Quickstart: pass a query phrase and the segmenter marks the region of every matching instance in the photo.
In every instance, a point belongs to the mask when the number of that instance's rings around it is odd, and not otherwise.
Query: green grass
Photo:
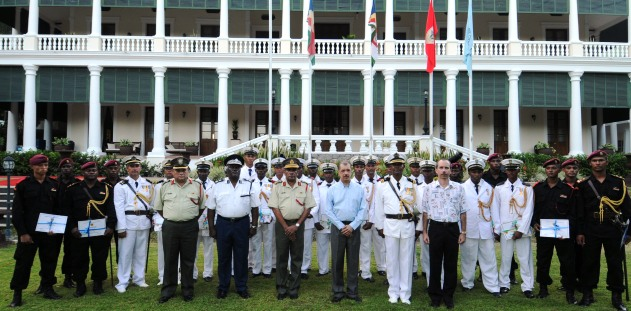
[[[39,263],[37,257],[33,268],[29,286],[24,292],[24,304],[21,310],[152,310],[192,310],[220,308],[221,311],[230,310],[344,310],[350,308],[358,310],[429,310],[429,299],[426,293],[426,282],[424,278],[413,281],[412,305],[408,306],[400,303],[393,305],[388,303],[387,286],[383,284],[384,277],[377,275],[373,266],[373,273],[376,283],[368,283],[361,280],[359,290],[363,301],[360,305],[347,299],[335,305],[330,302],[331,284],[331,276],[315,277],[317,270],[317,260],[314,242],[312,267],[309,280],[302,280],[299,299],[278,301],[276,299],[274,279],[255,278],[248,281],[249,289],[253,297],[247,300],[241,299],[234,291],[234,282],[227,299],[220,300],[215,297],[218,276],[216,268],[217,264],[215,259],[214,280],[208,284],[200,279],[195,285],[195,298],[192,302],[184,303],[178,290],[176,297],[161,306],[157,302],[160,292],[157,275],[156,258],[156,244],[152,243],[147,280],[150,288],[129,287],[127,293],[119,294],[111,287],[109,278],[104,284],[105,294],[98,296],[91,294],[91,281],[88,281],[88,292],[85,297],[75,298],[71,295],[74,291],[61,286],[62,277],[59,266],[57,270],[58,283],[54,288],[63,298],[55,302],[33,295],[39,283]],[[551,272],[554,283],[551,287],[551,295],[545,299],[526,299],[521,292],[519,285],[513,286],[511,292],[498,299],[491,296],[483,287],[481,283],[476,282],[472,292],[462,293],[459,280],[455,296],[456,310],[540,310],[580,310],[579,306],[570,306],[565,301],[563,292],[556,290],[559,285],[559,267],[557,259],[553,257]],[[15,246],[0,249],[0,278],[4,286],[0,293],[0,308],[4,308],[11,301],[12,293],[9,289],[9,284],[15,263],[13,257]],[[610,292],[606,290],[606,265],[603,254],[602,258],[599,288],[594,292],[596,301],[588,310],[612,310],[610,299]],[[203,269],[200,258],[197,267]],[[577,300],[582,295],[577,292]],[[440,310],[446,310],[443,304]],[[631,254],[627,250],[627,258]]]

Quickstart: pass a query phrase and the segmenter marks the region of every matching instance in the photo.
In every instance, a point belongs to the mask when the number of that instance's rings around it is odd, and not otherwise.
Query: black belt
[[[350,225],[352,222],[353,221],[340,221],[345,225]]]
[[[430,220],[429,223],[435,225],[449,226],[456,225],[459,223],[457,222],[443,222],[432,220]]]
[[[166,219],[164,220],[170,222],[175,223],[186,223],[195,221],[199,220],[197,218],[193,218],[193,219],[178,221],[168,220],[170,219]]]
[[[291,222],[297,222],[298,220],[299,219],[294,219],[292,220],[288,219],[284,219],[284,220],[286,223]]]
[[[385,214],[386,218],[389,219],[406,220],[410,219],[414,216],[411,214]]]
[[[232,218],[224,217],[220,215],[216,215],[218,216],[218,218],[231,222],[237,222],[242,220],[246,218],[249,218],[249,215],[244,216],[236,218]]]
[[[125,215],[134,215],[141,216],[148,215],[148,211],[144,210],[137,210],[133,211],[125,211]]]

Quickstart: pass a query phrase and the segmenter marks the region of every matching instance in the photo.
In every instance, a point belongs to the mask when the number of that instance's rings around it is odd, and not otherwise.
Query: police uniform
[[[301,276],[304,280],[308,278],[308,270],[310,270],[312,259],[312,251],[315,223],[315,215],[319,214],[320,204],[320,198],[318,186],[315,180],[304,174],[300,179],[301,182],[308,185],[308,189],[311,191],[316,205],[310,210],[310,214],[304,222],[304,238],[303,259],[301,267]],[[303,167],[307,168],[310,163],[304,162]],[[320,163],[319,162],[311,162],[313,163]]]
[[[320,202],[322,202],[321,207],[315,218],[317,223],[321,225],[323,229],[321,230],[316,230],[317,255],[319,268],[317,276],[322,276],[330,272],[330,243],[331,223],[328,216],[326,214],[328,206],[325,204],[328,191],[336,182],[334,178],[329,184],[325,179],[318,187],[319,188]],[[333,173],[338,170],[336,165],[332,163],[324,163],[320,165],[320,167],[323,173]]]
[[[239,179],[245,179],[253,181],[255,179],[256,179],[257,174],[256,174],[254,165],[253,164],[250,168],[247,164],[243,163],[245,164],[242,166],[240,175]],[[255,147],[250,146],[243,150],[243,154],[246,155],[253,155],[256,157],[258,156],[259,150]]]
[[[117,224],[116,229],[119,234],[125,232],[127,237],[119,237],[119,244],[120,248],[119,252],[118,271],[117,273],[119,282],[116,286],[118,293],[124,293],[130,282],[130,276],[133,270],[133,277],[132,282],[141,287],[148,287],[145,281],[145,274],[149,237],[151,225],[152,202],[154,194],[154,188],[152,183],[141,177],[135,180],[128,176],[114,187],[114,204],[116,209],[117,219]],[[123,160],[126,166],[132,164],[140,164],[140,159],[135,156],[129,156]]]
[[[159,280],[157,284],[159,286],[163,284],[164,272],[164,255],[163,244],[162,225],[165,219],[158,213],[154,213],[152,220],[153,228],[156,234],[157,246],[157,258],[158,278]],[[156,201],[161,188],[164,183],[169,182],[170,179],[164,178],[154,184],[154,199],[152,203],[152,207],[156,205]],[[169,169],[167,170],[172,170],[173,168],[171,161],[167,159],[162,162],[162,167],[163,171]]]
[[[253,183],[255,191],[260,203],[259,208],[258,228],[256,233],[250,240],[250,244],[251,248],[250,257],[253,264],[252,272],[253,276],[258,276],[262,273],[266,278],[270,278],[273,264],[275,260],[275,253],[274,230],[275,220],[272,210],[267,206],[271,193],[273,185],[265,175],[262,180],[257,177]],[[267,172],[267,159],[258,158],[254,164],[255,168],[264,168]]]
[[[467,229],[466,240],[461,246],[461,265],[462,277],[461,284],[464,289],[472,289],[474,285],[476,262],[479,262],[484,286],[486,290],[498,297],[500,291],[498,278],[497,261],[494,241],[491,208],[493,197],[493,187],[481,178],[476,185],[470,178],[462,184],[465,191],[467,210],[466,215]],[[471,160],[465,164],[467,170],[476,169],[483,170],[485,165],[484,160]]]
[[[154,208],[159,211],[164,219],[162,226],[163,236],[163,245],[165,257],[165,264],[164,279],[159,302],[164,303],[174,296],[178,283],[178,258],[181,266],[181,286],[184,300],[189,301],[193,299],[194,290],[193,275],[193,266],[195,262],[195,247],[199,230],[198,219],[205,207],[205,193],[201,184],[189,178],[181,186],[175,178],[162,184]],[[188,169],[188,159],[179,156],[171,161],[174,169]]]
[[[407,304],[410,303],[412,280],[412,267],[413,263],[415,234],[414,209],[420,212],[418,204],[420,199],[415,184],[405,176],[398,180],[391,176],[386,178],[378,185],[375,195],[375,212],[374,216],[376,228],[383,231],[385,239],[388,285],[389,283],[388,294],[390,303],[396,303],[398,299]],[[405,156],[396,153],[388,157],[388,163],[405,163]]]
[[[533,257],[531,243],[531,223],[534,206],[534,195],[531,187],[522,183],[521,179],[517,178],[513,184],[508,180],[497,185],[494,190],[494,197],[491,209],[494,227],[494,234],[500,235],[501,254],[501,263],[499,277],[500,293],[506,293],[510,288],[510,277],[511,263],[514,251],[516,250],[520,268],[520,275],[522,280],[521,289],[528,298],[533,298],[532,290],[534,286],[533,263]],[[501,164],[508,168],[519,169],[524,162],[516,159],[504,159]],[[513,235],[517,230],[523,234],[520,239],[512,240]]]
[[[203,279],[208,282],[213,278],[213,264],[214,248],[213,250],[214,239],[209,236],[208,225],[209,227],[208,210],[204,208],[204,211],[198,220],[199,226],[198,240],[196,244],[196,255],[195,262],[197,262],[197,258],[200,243],[203,248]],[[195,180],[200,183],[204,189],[207,206],[209,201],[208,199],[212,193],[215,183],[207,177],[205,181],[198,178]],[[198,170],[203,169],[209,170],[213,166],[211,162],[205,161],[198,161],[196,164]],[[193,276],[194,280],[197,280],[199,272],[196,264],[194,265]]]

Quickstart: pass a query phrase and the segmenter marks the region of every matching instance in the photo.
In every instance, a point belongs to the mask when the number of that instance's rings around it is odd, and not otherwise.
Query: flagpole
[[[434,161],[434,152],[433,131],[434,127],[433,122],[433,90],[434,92],[433,83],[433,71],[429,73],[429,118],[430,126],[429,130],[430,140],[430,155],[429,159]]]
[[[272,37],[272,18],[268,18],[268,112],[268,131],[267,150],[268,154],[267,156],[269,163],[271,163],[272,155],[272,143],[273,113],[274,115],[273,107],[273,103],[272,94],[273,90],[272,77]],[[272,1],[268,1],[268,16],[272,16]],[[270,172],[272,168],[271,165],[268,165]]]
[[[308,122],[309,126],[308,135],[308,140],[307,144],[308,152],[308,161],[311,162],[312,158],[312,121],[313,117],[312,116],[312,94],[313,94],[312,90],[313,86],[312,81],[313,74],[311,61],[309,61],[309,70],[310,74],[309,83],[310,83],[309,88],[310,94],[311,92],[309,99],[309,118]]]
[[[473,112],[472,91],[472,74],[471,74],[468,81],[469,87],[468,97],[469,103],[469,132],[470,136],[469,149],[470,153],[469,160],[473,160]]]

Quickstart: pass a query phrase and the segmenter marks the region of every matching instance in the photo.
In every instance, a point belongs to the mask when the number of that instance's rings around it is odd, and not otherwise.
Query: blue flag
[[[473,30],[472,6],[472,1],[470,0],[468,2],[468,14],[466,27],[465,42],[463,54],[464,54],[464,63],[466,64],[469,77],[472,76],[472,65],[473,43],[474,39]]]

